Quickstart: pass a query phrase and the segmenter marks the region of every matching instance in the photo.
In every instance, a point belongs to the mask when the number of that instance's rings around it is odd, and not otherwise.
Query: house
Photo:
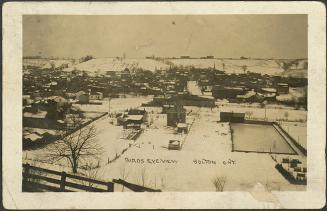
[[[86,92],[84,91],[79,91],[74,94],[76,98],[76,99],[81,95],[86,94]]]
[[[256,102],[260,101],[260,100],[259,96],[258,98],[255,91],[251,90],[250,92],[249,90],[246,94],[242,95],[237,95],[236,98],[238,102]]]
[[[262,97],[265,99],[263,100],[274,101],[276,100],[277,93],[277,90],[274,88],[261,88],[261,90],[256,94],[260,97]]]
[[[38,143],[42,140],[42,136],[40,136],[35,133],[28,133],[24,135],[23,138],[23,148],[26,148],[34,145]]]
[[[91,92],[89,96],[89,100],[102,100],[103,98],[103,93],[99,92]]]
[[[68,99],[75,99],[76,97],[76,93],[66,92],[65,93],[65,97]]]
[[[227,112],[220,112],[220,121],[223,122],[229,122],[240,123],[244,122],[245,118],[245,113],[241,113]]]
[[[47,111],[40,111],[36,113],[28,112],[24,112],[23,115],[23,125],[24,127],[41,128],[47,129],[52,128],[56,128],[57,126],[54,120],[47,118]]]
[[[245,90],[243,88],[239,87],[230,87],[218,86],[214,86],[212,90],[212,94],[214,98],[219,99],[230,99],[230,98],[234,99],[238,96],[236,95],[241,95],[245,94]]]
[[[206,96],[202,95],[203,96],[191,95],[186,94],[188,95],[177,96],[172,98],[171,101],[171,102],[175,102],[177,101],[181,104],[185,106],[192,106],[209,107],[214,107],[215,105],[215,101],[214,97],[210,96]]]
[[[57,104],[59,106],[63,105],[68,102],[67,101],[64,97],[59,96],[51,96],[47,98],[48,103],[52,102]]]
[[[37,100],[41,98],[41,94],[39,90],[37,90],[31,93],[31,98]]]
[[[277,83],[277,93],[280,94],[288,94],[289,92],[289,85],[286,83]]]
[[[185,123],[178,123],[177,126],[177,132],[180,133],[188,133],[188,125]]]
[[[116,116],[117,122],[117,126],[119,126],[124,125],[122,126],[127,125],[126,123],[126,119],[122,116]]]
[[[129,123],[131,122],[138,123],[143,123],[147,121],[147,113],[144,108],[143,110],[140,109],[130,109],[129,111],[128,109],[127,116],[127,121],[128,119],[130,120]]]
[[[173,126],[173,127],[177,126],[178,123],[185,123],[186,121],[186,111],[183,107],[182,105],[174,105],[174,107],[171,107],[167,109],[167,126]]]
[[[275,88],[271,88],[263,87],[265,88],[261,88],[260,93],[265,94],[277,93],[277,90]]]
[[[30,95],[23,95],[23,105],[29,105],[33,103],[33,100],[32,100]]]
[[[142,115],[128,115],[127,119],[126,117],[127,124],[139,124],[139,125],[143,123],[145,121],[143,120],[144,116]]]
[[[90,97],[89,98],[89,93],[87,93],[83,91],[80,91],[76,93],[76,99],[77,99],[79,103],[84,104],[85,104],[89,103]]]
[[[64,98],[60,96],[51,96],[46,99],[46,104],[45,104],[47,108],[45,109],[49,112],[50,116],[51,114],[55,114],[55,116],[61,112],[65,111],[68,107],[69,109],[69,102]]]
[[[172,107],[174,107],[174,105],[169,104],[166,104],[162,105],[162,112],[163,114],[167,114],[168,109]]]

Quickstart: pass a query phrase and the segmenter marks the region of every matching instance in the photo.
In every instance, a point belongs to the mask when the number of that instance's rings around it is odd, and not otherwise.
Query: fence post
[[[66,175],[67,174],[63,171],[61,174],[61,180],[60,187],[60,191],[64,192],[65,190]]]
[[[114,192],[114,183],[110,182],[107,183],[107,188],[108,192]]]

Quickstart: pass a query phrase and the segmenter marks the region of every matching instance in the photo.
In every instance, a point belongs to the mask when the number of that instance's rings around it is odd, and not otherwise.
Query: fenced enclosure
[[[231,123],[232,136],[233,146],[233,151],[239,151],[250,152],[263,153],[286,154],[297,154],[289,143],[279,131],[272,125],[265,124]]]

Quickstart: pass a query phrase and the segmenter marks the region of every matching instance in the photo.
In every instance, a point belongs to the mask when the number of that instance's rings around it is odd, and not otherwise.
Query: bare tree
[[[247,67],[247,65],[244,65],[241,67],[244,73],[246,73]]]
[[[143,167],[140,172],[140,177],[142,186],[145,186],[147,180],[147,176],[146,169],[147,168]]]
[[[84,168],[85,172],[85,176],[90,179],[95,180],[97,180],[99,176],[99,168],[96,167],[96,165],[87,163],[83,168]],[[95,187],[93,186],[97,185],[92,182],[88,181],[87,182],[83,182],[83,184],[88,186],[91,187]]]
[[[245,113],[250,120],[253,113],[252,111],[246,111]]]
[[[288,119],[289,113],[287,111],[284,113],[284,117],[286,118],[287,121]]]
[[[51,70],[55,70],[55,64],[52,60],[52,62],[50,62]]]
[[[225,185],[227,179],[226,176],[216,176],[212,181],[212,182],[216,189],[216,192],[223,192]]]
[[[64,159],[70,163],[73,173],[77,173],[80,162],[85,161],[89,162],[93,159],[98,159],[100,154],[101,154],[101,150],[95,139],[96,135],[96,130],[94,126],[90,125],[83,127],[81,118],[71,115],[68,120],[66,126],[59,133],[59,139],[52,144],[48,145],[44,158],[49,162],[54,163]]]
[[[294,62],[295,61],[283,61],[281,66],[284,71],[285,71],[289,70],[292,66]]]
[[[126,170],[126,166],[125,165],[122,167],[120,167],[120,176],[122,180],[126,180],[129,174],[130,173]],[[124,186],[122,186],[122,192],[124,192]]]
[[[161,184],[161,188],[164,188],[162,189],[166,188],[165,178],[162,176],[160,178]]]

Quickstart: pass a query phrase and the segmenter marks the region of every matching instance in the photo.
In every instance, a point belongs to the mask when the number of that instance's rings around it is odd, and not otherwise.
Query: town
[[[252,184],[259,181],[270,190],[302,190],[306,183],[306,133],[307,99],[307,59],[291,59],[217,58],[210,56],[195,58],[184,56],[177,58],[163,58],[152,56],[139,59],[130,59],[125,56],[111,58],[98,58],[88,55],[79,59],[28,57],[23,59],[23,162],[53,170],[69,172],[100,180],[109,180],[122,179],[130,183],[155,190],[168,191],[224,191],[216,186],[217,182],[227,183],[224,190],[245,190]],[[51,157],[47,152],[61,140],[76,139],[76,134],[82,134],[88,129],[86,136],[95,139],[98,145],[97,152],[89,152],[87,147],[83,153],[91,154],[73,162],[62,154]],[[259,168],[256,175],[241,179],[242,169],[254,167]],[[181,175],[184,168],[191,172],[204,171],[198,178],[191,174],[182,179],[177,179],[172,175]],[[199,185],[190,187],[188,184],[194,179],[199,180]],[[225,173],[218,177],[214,168]],[[114,191],[128,191],[124,187],[118,188]],[[219,181],[212,183],[212,177]]]

